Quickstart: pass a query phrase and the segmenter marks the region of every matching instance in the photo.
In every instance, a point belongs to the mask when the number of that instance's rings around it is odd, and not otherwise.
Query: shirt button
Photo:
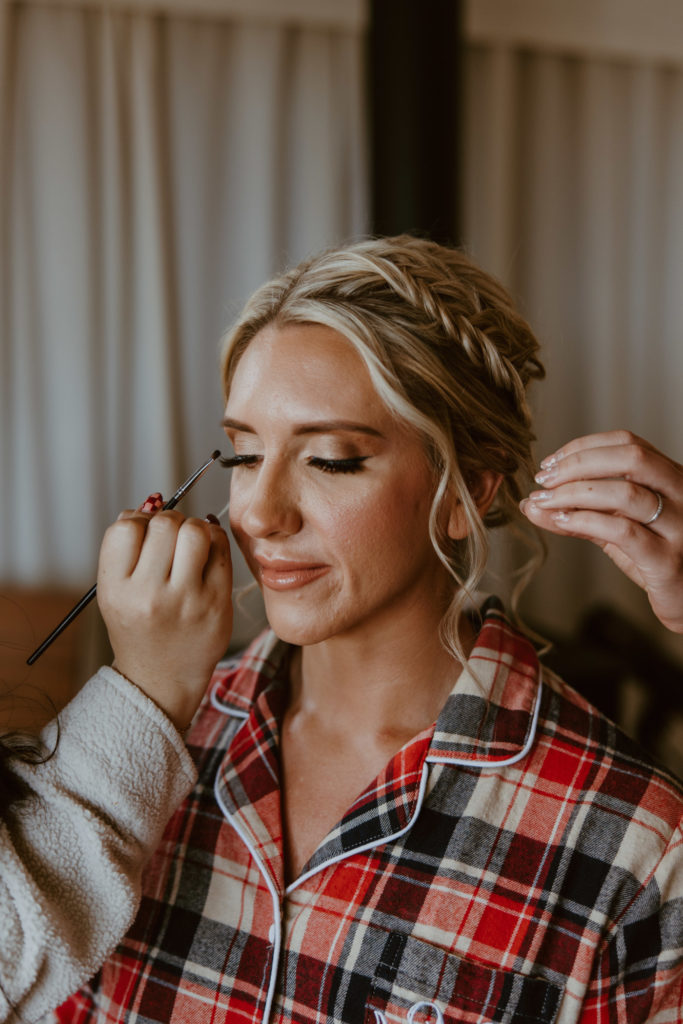
[[[275,924],[274,923],[270,925],[268,936],[268,940],[270,944],[274,944],[275,940],[276,932]]]

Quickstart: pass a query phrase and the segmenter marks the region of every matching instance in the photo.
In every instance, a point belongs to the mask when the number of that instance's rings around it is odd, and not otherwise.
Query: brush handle
[[[30,667],[95,597],[97,588],[95,583],[90,589],[78,602],[33,653],[29,657],[26,662]],[[163,505],[162,510],[173,509],[178,503],[220,455],[220,451],[216,450],[212,454],[210,458],[183,483],[169,500]]]
[[[32,665],[52,643],[84,609],[93,599],[96,594],[96,583],[90,589],[78,602],[70,611],[67,615],[31,655],[27,660],[27,665]]]

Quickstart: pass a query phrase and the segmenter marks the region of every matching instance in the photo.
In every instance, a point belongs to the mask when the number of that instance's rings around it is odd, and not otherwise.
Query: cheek
[[[426,547],[431,548],[429,533],[429,516],[430,504],[428,487],[421,493],[405,487],[400,481],[391,487],[383,488],[381,492],[349,501],[327,511],[325,533],[334,538],[338,548],[348,553],[351,558],[364,559],[369,564],[378,560],[390,565],[389,552],[405,552],[410,551],[423,556]]]
[[[242,513],[243,509],[239,501],[231,494],[229,510],[229,524],[230,530],[242,553],[246,557],[248,553],[248,536],[241,526]]]
[[[247,476],[245,480],[246,472],[242,471],[242,480],[238,481],[234,475],[235,471],[233,469],[233,475],[230,483],[229,498],[229,524],[236,536],[241,530],[240,526],[245,512],[248,509],[251,491],[250,486],[251,481]]]

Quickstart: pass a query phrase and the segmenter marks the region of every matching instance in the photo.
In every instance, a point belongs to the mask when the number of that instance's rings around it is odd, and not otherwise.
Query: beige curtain
[[[539,458],[576,435],[626,426],[682,461],[683,452],[683,62],[626,55],[569,53],[512,41],[504,44],[476,41],[468,47],[466,74],[466,238],[475,255],[513,288],[544,345],[548,377],[536,393]],[[591,602],[609,601],[648,627],[683,658],[682,643],[657,628],[642,593],[625,579],[601,553],[583,541],[552,538],[549,561],[532,588],[527,606],[534,619],[564,633]],[[498,564],[507,565],[504,551]]]
[[[172,3],[170,11],[116,11],[104,5],[2,3],[0,9],[2,190],[0,384],[0,581],[90,585],[103,528],[121,507],[135,505],[157,488],[167,494],[223,440],[217,360],[218,338],[250,291],[276,269],[319,248],[367,231],[362,27],[357,18],[320,19],[308,5],[255,5],[260,17],[218,9],[195,16],[193,4]],[[215,468],[182,507],[198,515],[225,504],[227,476]]]

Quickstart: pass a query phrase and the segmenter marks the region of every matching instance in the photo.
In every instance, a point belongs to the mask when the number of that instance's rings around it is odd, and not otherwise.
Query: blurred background
[[[415,232],[462,245],[511,288],[542,342],[549,378],[535,392],[539,459],[576,435],[627,426],[680,461],[683,455],[683,5],[675,0],[271,0],[0,0],[0,678],[5,685],[44,688],[61,704],[107,652],[94,606],[30,671],[23,660],[94,578],[100,536],[120,508],[138,505],[153,490],[169,493],[223,441],[217,355],[220,337],[252,290],[272,273],[325,246],[373,233]],[[565,674],[651,745],[683,772],[683,643],[658,626],[643,595],[586,542],[552,538],[548,562],[530,589],[523,610],[553,640]],[[181,506],[186,513],[218,512],[227,503],[227,474],[216,467]],[[253,597],[240,613],[234,646],[244,643],[262,621]],[[505,577],[515,550],[502,536],[496,543],[495,567]],[[238,583],[247,581],[238,558]]]

